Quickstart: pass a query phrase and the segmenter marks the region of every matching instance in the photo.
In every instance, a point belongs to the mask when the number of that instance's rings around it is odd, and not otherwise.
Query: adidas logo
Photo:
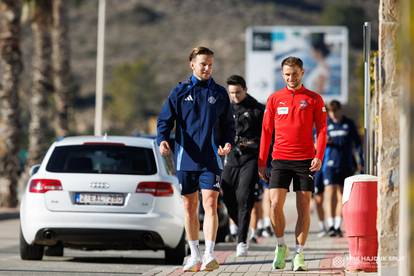
[[[220,184],[218,181],[217,183],[212,186],[219,189],[220,189]]]
[[[194,101],[194,100],[190,94],[189,96],[188,96],[183,100],[186,101]]]

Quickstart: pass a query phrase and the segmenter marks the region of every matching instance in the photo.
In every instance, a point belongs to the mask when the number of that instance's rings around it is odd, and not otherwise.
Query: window
[[[152,175],[156,173],[157,171],[154,155],[152,149],[136,147],[114,145],[96,144],[94,145],[86,145],[60,146],[55,148],[46,166],[46,170],[51,172],[72,173],[85,173],[110,174]]]

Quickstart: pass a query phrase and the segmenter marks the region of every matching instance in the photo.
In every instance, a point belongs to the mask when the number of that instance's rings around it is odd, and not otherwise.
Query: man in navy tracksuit
[[[219,265],[213,254],[218,225],[217,202],[220,186],[220,175],[223,167],[220,155],[228,154],[234,141],[234,122],[229,98],[226,89],[218,84],[211,78],[214,54],[210,49],[203,47],[198,47],[193,49],[189,57],[190,65],[193,73],[189,80],[178,85],[172,90],[159,115],[157,126],[157,141],[162,155],[167,155],[171,153],[171,146],[170,134],[175,124],[175,156],[177,176],[181,185],[184,205],[185,219],[185,227],[191,255],[184,266],[183,271],[209,271],[217,269]],[[198,247],[199,224],[198,215],[198,192],[201,188],[203,207],[205,211],[205,216],[203,228],[206,249],[202,259]]]
[[[327,129],[328,139],[322,169],[322,174],[324,186],[324,197],[327,202],[325,212],[330,237],[343,236],[340,228],[342,220],[341,214],[342,210],[342,199],[343,187],[345,178],[352,175],[357,171],[362,172],[364,164],[362,145],[355,123],[350,119],[343,115],[340,102],[336,100],[332,100],[328,106],[328,125]],[[354,149],[358,155],[356,160],[354,156]]]

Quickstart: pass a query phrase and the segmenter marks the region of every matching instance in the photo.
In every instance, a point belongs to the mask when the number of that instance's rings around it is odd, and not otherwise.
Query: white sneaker
[[[203,257],[203,261],[201,265],[200,271],[212,271],[219,268],[219,264],[212,254],[211,256],[205,256]]]
[[[201,264],[201,260],[197,258],[193,257],[189,257],[191,258],[188,258],[184,266],[183,267],[183,271],[186,272],[196,272],[200,271]]]
[[[246,257],[247,255],[248,245],[245,243],[241,242],[239,243],[238,243],[236,251],[236,256],[239,257]]]
[[[322,229],[317,233],[317,237],[321,238],[326,236],[328,235],[328,231],[326,229]]]

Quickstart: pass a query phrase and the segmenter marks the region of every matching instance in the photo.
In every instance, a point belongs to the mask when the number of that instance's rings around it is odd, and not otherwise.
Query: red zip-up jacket
[[[326,110],[323,99],[319,94],[307,89],[303,86],[299,89],[294,91],[290,90],[286,87],[272,94],[267,101],[266,108],[263,119],[259,158],[259,167],[266,167],[266,163],[271,142],[273,131],[275,131],[275,140],[272,155],[272,159],[285,160],[303,160],[316,158],[323,160],[324,151],[326,146],[327,134],[327,119]],[[316,126],[316,152],[313,137],[313,126]]]

